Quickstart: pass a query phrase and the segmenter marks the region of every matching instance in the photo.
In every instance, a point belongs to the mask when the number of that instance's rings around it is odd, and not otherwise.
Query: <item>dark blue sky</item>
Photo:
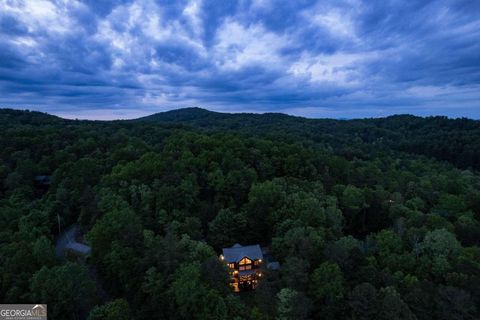
[[[35,109],[71,118],[108,119],[131,118],[176,108],[195,106],[223,112],[280,112],[311,117],[374,117],[402,113],[480,118],[480,1],[373,0],[281,1],[266,0],[238,1],[229,0],[147,1],[0,0],[0,107]]]

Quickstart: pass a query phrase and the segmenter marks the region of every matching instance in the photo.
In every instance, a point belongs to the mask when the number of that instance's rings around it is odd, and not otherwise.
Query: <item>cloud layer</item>
[[[421,1],[392,0],[388,1],[333,0],[327,1],[286,1],[264,0],[214,1],[209,0],[167,1],[25,0],[0,0],[0,106],[41,110],[67,117],[98,119],[130,118],[180,107],[196,106],[225,112],[281,112],[312,117],[371,117],[400,113],[423,115],[436,114],[480,118],[480,2],[467,0]]]

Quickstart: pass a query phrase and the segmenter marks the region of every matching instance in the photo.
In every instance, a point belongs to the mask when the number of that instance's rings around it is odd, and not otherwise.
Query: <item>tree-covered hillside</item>
[[[475,319],[480,317],[480,180],[479,174],[480,126],[477,120],[396,116],[379,119],[351,120],[313,120],[277,114],[219,114],[200,109],[183,109],[136,120],[107,122],[66,120],[36,112],[0,110],[0,301],[16,303],[46,303],[52,319]],[[267,270],[257,290],[240,294],[230,292],[227,269],[218,258],[221,248],[235,244],[259,244],[270,249],[273,259],[280,262],[280,270]],[[75,224],[81,227],[85,242],[93,249],[88,260],[70,258],[68,262],[54,255],[55,241],[62,231]],[[52,176],[49,186],[36,183],[36,176]]]
[[[383,149],[393,150],[424,155],[438,159],[448,161],[461,168],[472,168],[476,170],[480,169],[480,122],[464,118],[458,119],[450,119],[441,116],[424,118],[407,115],[397,115],[384,118],[351,120],[310,119],[275,113],[257,114],[230,114],[213,112],[198,108],[188,108],[155,114],[135,121],[179,123],[211,130],[234,130],[250,134],[270,136],[274,138],[280,136],[289,139],[299,138],[322,143],[336,150],[346,147],[367,147],[378,146]]]

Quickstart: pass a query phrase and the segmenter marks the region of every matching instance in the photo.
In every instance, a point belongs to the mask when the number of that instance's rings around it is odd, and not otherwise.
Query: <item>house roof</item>
[[[77,242],[71,242],[66,245],[67,250],[68,249],[70,249],[81,254],[89,254],[91,250],[92,249],[88,246]]]
[[[236,244],[230,248],[223,248],[223,252],[224,260],[228,263],[238,263],[242,258],[247,257],[252,260],[263,259],[263,255],[260,247],[258,244],[254,245],[242,246],[240,244]]]

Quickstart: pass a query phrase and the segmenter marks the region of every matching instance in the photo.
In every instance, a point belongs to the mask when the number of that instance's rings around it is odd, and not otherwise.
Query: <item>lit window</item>
[[[247,258],[243,258],[239,263],[240,265],[251,264],[252,262],[251,260]]]
[[[241,265],[243,266],[239,266],[239,270],[251,270],[252,268],[252,266],[250,265]]]

